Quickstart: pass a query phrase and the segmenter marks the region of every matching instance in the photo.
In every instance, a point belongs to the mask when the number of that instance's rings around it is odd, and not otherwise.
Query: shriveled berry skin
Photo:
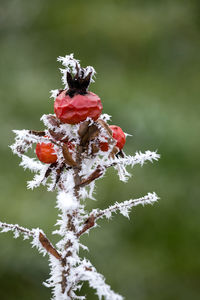
[[[36,154],[38,158],[41,162],[49,164],[51,163],[55,163],[57,160],[57,154],[56,156],[55,151],[52,143],[38,143],[36,146]]]
[[[113,137],[117,142],[116,146],[121,150],[123,148],[126,141],[126,137],[122,129],[118,126],[114,125],[111,125],[109,126],[113,133],[112,135]]]
[[[75,94],[72,98],[67,94],[66,96],[66,91],[64,91],[59,94],[54,103],[54,111],[57,117],[62,123],[75,124],[85,120],[89,117],[93,119],[94,120],[98,119],[102,111],[103,107],[100,98],[95,94],[91,92],[87,92],[87,93],[83,95],[79,94]]]

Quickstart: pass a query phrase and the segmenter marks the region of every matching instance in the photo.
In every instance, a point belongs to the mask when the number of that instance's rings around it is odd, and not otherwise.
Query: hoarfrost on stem
[[[25,239],[32,239],[31,243],[40,253],[49,255],[50,277],[44,285],[52,289],[53,300],[86,299],[85,296],[76,295],[77,291],[81,289],[83,282],[88,281],[90,287],[94,289],[99,299],[114,300],[122,300],[123,297],[111,290],[110,286],[106,283],[104,278],[86,258],[81,258],[79,254],[79,248],[87,249],[80,241],[81,236],[97,226],[97,220],[105,217],[109,219],[113,214],[118,212],[128,218],[131,208],[140,205],[153,204],[160,198],[154,193],[149,193],[143,197],[122,202],[117,202],[104,210],[94,209],[89,212],[85,210],[86,198],[94,199],[95,181],[104,176],[108,168],[113,167],[117,170],[120,180],[126,182],[131,175],[126,169],[127,165],[133,167],[137,164],[143,166],[146,161],[154,162],[158,160],[160,156],[155,152],[148,151],[144,153],[136,152],[134,156],[127,155],[116,146],[117,143],[108,124],[111,117],[102,113],[96,121],[87,117],[85,121],[73,125],[60,122],[54,113],[40,117],[45,127],[44,131],[24,130],[13,130],[16,135],[15,142],[11,147],[12,151],[21,158],[20,166],[35,173],[34,179],[28,182],[28,188],[32,189],[41,185],[46,185],[48,191],[57,190],[56,207],[59,211],[56,229],[52,233],[58,235],[60,239],[55,246],[48,239],[41,229],[29,229],[16,225],[0,222],[0,232],[12,231],[15,238],[21,236]],[[60,69],[62,76],[62,81],[64,85],[64,89],[68,89],[67,73],[70,73],[76,85],[76,79],[81,84],[86,80],[93,83],[96,72],[92,66],[82,68],[79,61],[74,58],[73,54],[58,58],[64,67]],[[30,158],[27,153],[32,146],[38,143],[52,144],[57,160],[53,163],[43,163],[34,158]],[[51,97],[56,98],[61,90],[57,89],[51,91]],[[107,144],[107,151],[101,147],[102,143]]]

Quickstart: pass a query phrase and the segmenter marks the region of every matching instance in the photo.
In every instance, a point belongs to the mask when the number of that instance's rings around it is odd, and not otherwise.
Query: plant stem
[[[71,240],[68,240],[66,244],[65,245],[66,254],[65,255],[62,259],[62,265],[63,269],[62,274],[62,279],[61,283],[62,293],[64,294],[66,290],[68,284],[67,280],[67,276],[69,275],[71,270],[71,266],[69,262],[67,261],[70,256],[72,256],[72,254],[71,250],[66,250],[74,246]],[[79,198],[80,198],[79,194],[81,179],[80,175],[81,166],[81,162],[82,146],[77,146],[76,157],[76,166],[73,167],[74,173],[74,195],[76,198],[78,203],[80,201]],[[78,214],[78,210],[74,210],[72,213],[68,213],[67,215],[68,219],[67,226],[67,231],[70,232],[70,231],[74,233],[74,237],[75,235],[78,239],[77,235],[76,228],[74,224],[74,220],[77,216]],[[72,285],[68,290],[67,294],[69,298],[73,300],[72,296],[71,295]]]

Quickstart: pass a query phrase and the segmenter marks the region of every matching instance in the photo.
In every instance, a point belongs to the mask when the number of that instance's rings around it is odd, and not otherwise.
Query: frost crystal
[[[94,289],[99,299],[114,300],[123,300],[122,296],[112,290],[103,277],[88,260],[79,256],[79,249],[89,250],[80,241],[80,237],[91,229],[98,226],[98,220],[104,217],[108,219],[115,213],[120,213],[124,216],[129,218],[130,209],[138,205],[154,204],[159,198],[155,193],[149,193],[145,196],[137,199],[132,199],[122,202],[117,202],[103,210],[97,209],[87,212],[85,208],[86,199],[94,199],[96,180],[102,178],[109,167],[114,167],[118,173],[120,180],[126,182],[131,175],[127,170],[127,166],[133,167],[137,164],[143,166],[145,162],[157,161],[160,156],[155,152],[148,151],[144,153],[136,152],[134,156],[127,155],[116,146],[117,142],[114,138],[108,123],[112,117],[103,113],[96,121],[88,118],[84,121],[74,125],[62,123],[53,113],[40,117],[45,127],[43,131],[25,130],[13,130],[16,135],[15,142],[11,147],[12,151],[21,158],[20,166],[35,173],[33,179],[27,183],[28,188],[32,189],[41,185],[46,186],[48,191],[57,190],[56,207],[59,211],[56,228],[52,233],[58,235],[60,239],[54,247],[42,230],[38,228],[30,230],[21,226],[0,222],[0,232],[6,232],[11,231],[16,239],[21,235],[25,239],[32,239],[31,245],[37,248],[40,253],[49,255],[50,277],[43,285],[52,289],[53,300],[87,299],[85,296],[77,296],[76,292],[81,289],[83,282],[87,281],[90,287]],[[66,76],[68,71],[75,82],[79,78],[79,83],[90,77],[89,81],[94,81],[95,71],[93,67],[81,68],[79,61],[71,54],[63,57],[58,57],[58,61],[62,63],[61,71],[64,88],[69,89]],[[30,158],[27,152],[38,143],[50,143],[56,156],[56,162],[47,164],[39,161],[36,157]],[[56,98],[60,90],[51,90],[51,97]],[[107,151],[101,147],[102,143],[107,144]]]
[[[51,98],[55,99],[57,96],[59,92],[59,90],[57,89],[53,90],[51,90],[50,93],[50,98]]]

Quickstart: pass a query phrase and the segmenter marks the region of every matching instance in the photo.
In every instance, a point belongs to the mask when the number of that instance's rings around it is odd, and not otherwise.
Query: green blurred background
[[[43,129],[40,118],[43,113],[53,113],[53,101],[49,99],[49,90],[62,87],[56,57],[74,53],[76,58],[80,59],[83,66],[92,65],[97,69],[97,80],[90,89],[102,97],[105,112],[112,115],[112,123],[120,126],[133,136],[128,138],[125,148],[126,153],[133,154],[138,150],[158,150],[162,159],[157,163],[136,167],[132,170],[133,176],[127,184],[119,182],[115,171],[110,170],[104,179],[98,181],[96,189],[96,202],[89,200],[87,204],[88,208],[105,207],[112,203],[142,196],[149,192],[155,191],[161,198],[158,204],[150,207],[138,207],[130,214],[130,221],[122,216],[115,216],[112,221],[101,221],[100,226],[82,240],[90,249],[90,254],[81,254],[88,256],[114,290],[124,295],[127,300],[147,300],[200,299],[200,248],[199,153],[200,141],[199,137],[200,127],[199,117],[200,109],[200,2],[192,0],[137,0],[100,0],[77,1],[29,0],[0,0],[0,91],[1,107],[0,111],[1,147],[0,164],[1,168],[0,181],[1,185],[0,220],[12,223],[18,223],[29,228],[40,226],[51,237],[52,226],[56,222],[55,193],[48,193],[43,187],[32,191],[26,189],[26,181],[31,179],[33,175],[19,167],[19,158],[13,155],[8,147],[15,140],[11,129]],[[16,240],[9,233],[0,235],[0,300],[50,299],[50,291],[40,284],[48,277],[48,261],[31,248],[28,241]],[[82,292],[87,294],[87,299],[97,299],[86,284]],[[54,235],[51,240],[57,241]]]

